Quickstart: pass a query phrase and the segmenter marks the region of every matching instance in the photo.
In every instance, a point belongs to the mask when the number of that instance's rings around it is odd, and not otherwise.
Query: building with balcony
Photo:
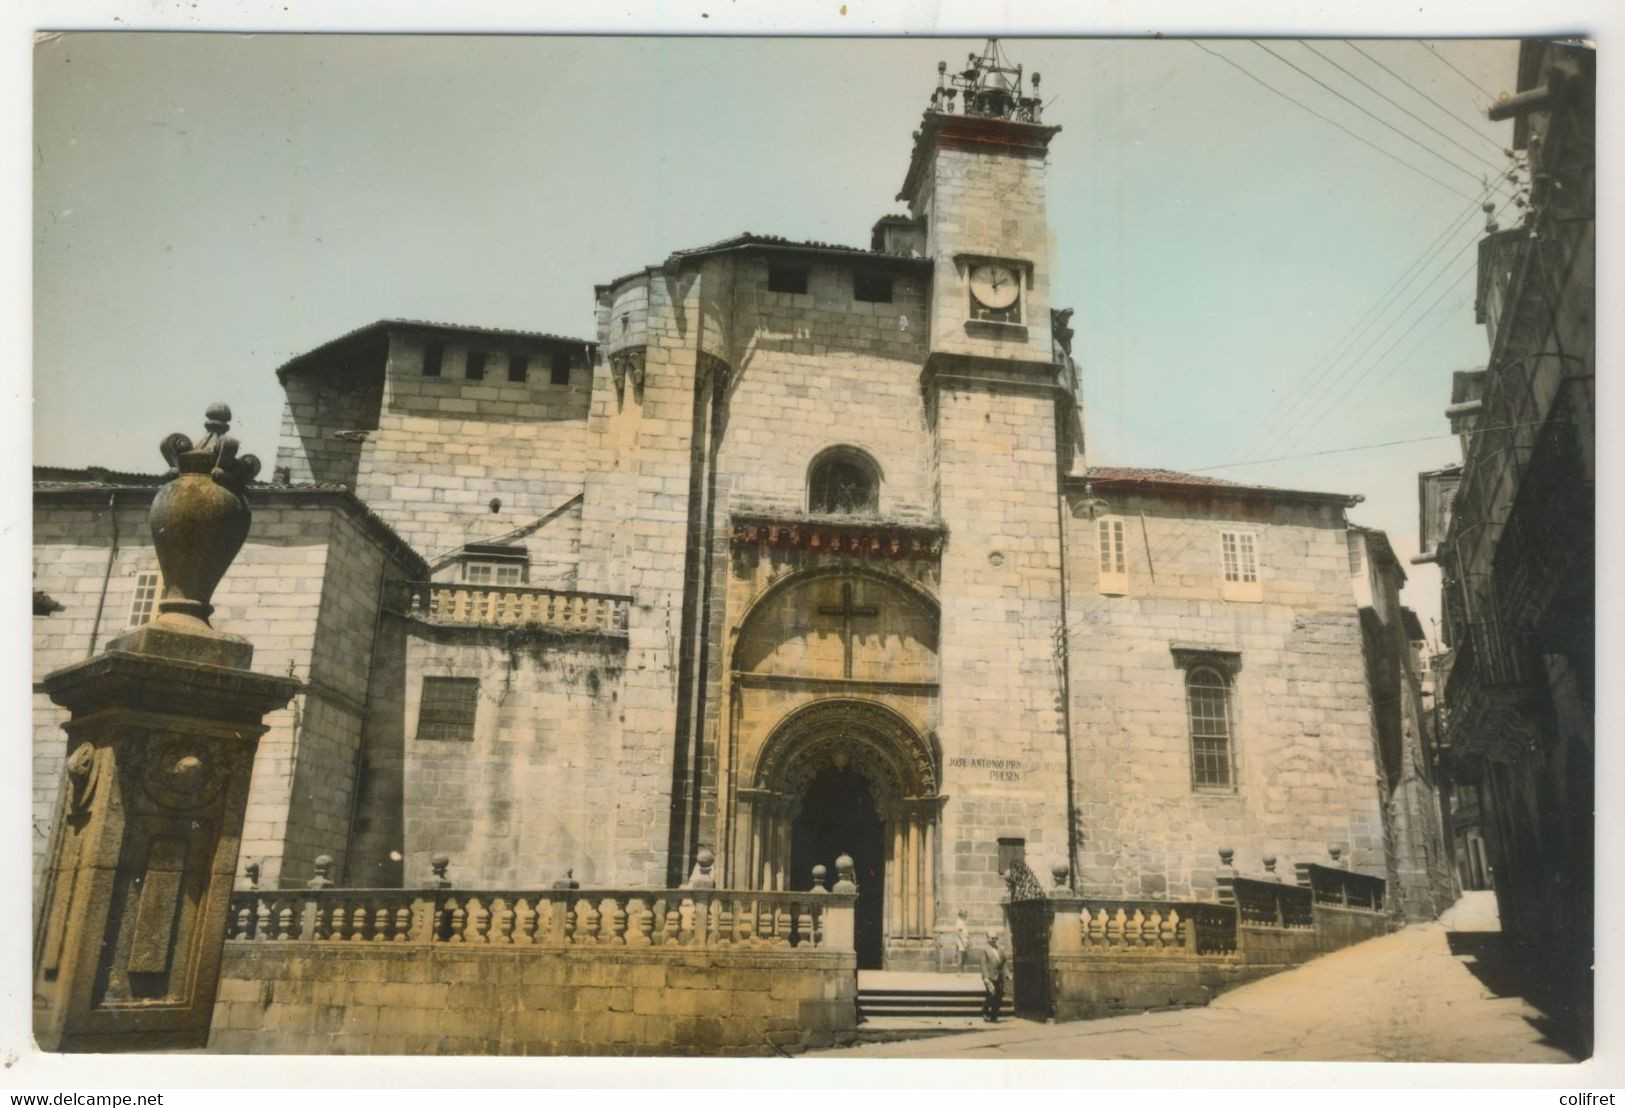
[[[1422,474],[1422,559],[1436,561],[1443,572],[1446,656],[1439,708],[1447,771],[1460,813],[1471,813],[1481,828],[1489,859],[1466,857],[1468,873],[1493,882],[1504,928],[1571,1000],[1574,1030],[1589,1037],[1592,950],[1594,747],[1594,157],[1595,56],[1589,48],[1530,40],[1521,47],[1516,93],[1489,110],[1492,119],[1515,119],[1515,147],[1526,157],[1529,193],[1521,222],[1505,229],[1491,222],[1479,247],[1477,318],[1485,327],[1490,349],[1485,368],[1455,375],[1448,414],[1462,442],[1461,464]]]

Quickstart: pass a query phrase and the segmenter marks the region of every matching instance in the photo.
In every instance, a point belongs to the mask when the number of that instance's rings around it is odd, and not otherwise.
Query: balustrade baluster
[[[625,945],[628,914],[620,897],[611,895],[604,898],[601,906],[600,943],[604,945]]]
[[[1120,907],[1108,918],[1106,926],[1106,940],[1108,945],[1115,946],[1121,946],[1123,942],[1126,920],[1124,910]]]
[[[394,942],[405,942],[409,941],[412,925],[412,908],[410,902],[402,901],[397,904],[393,914],[393,926],[389,939]]]
[[[512,945],[516,919],[512,900],[506,896],[494,902],[497,906],[494,932],[492,941],[499,945]]]
[[[515,940],[516,944],[526,946],[535,945],[538,926],[540,922],[539,904],[533,904],[533,899],[529,897],[521,897],[516,899],[516,931]]]
[[[796,906],[795,923],[795,944],[797,948],[813,946],[813,923],[812,906],[809,898],[798,902]]]
[[[232,916],[232,924],[227,936],[232,939],[251,938],[251,928],[254,917],[254,900],[246,900],[239,903],[236,910]]]
[[[472,931],[469,941],[478,944],[490,944],[490,932],[492,921],[492,914],[489,901],[485,896],[471,899],[470,919]]]
[[[600,914],[590,897],[584,897],[575,902],[577,910],[576,925],[576,943],[584,945],[594,943],[598,940]]]
[[[685,944],[692,944],[695,940],[695,910],[694,901],[688,898],[684,898],[677,902],[677,911],[678,917],[677,932],[678,942]]]
[[[276,938],[280,940],[291,940],[294,936],[296,914],[293,899],[285,898],[280,902],[280,906],[276,912],[277,922],[276,927],[277,931]]]
[[[449,927],[448,942],[460,944],[467,941],[464,933],[468,920],[468,910],[465,905],[465,900],[461,895],[450,900]]]
[[[627,903],[628,926],[625,941],[627,946],[638,947],[647,947],[652,945],[653,915],[650,906],[652,902],[642,897],[631,897]]]

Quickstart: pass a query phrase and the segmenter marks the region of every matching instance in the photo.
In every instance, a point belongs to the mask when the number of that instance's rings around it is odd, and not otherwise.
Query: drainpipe
[[[112,530],[112,536],[97,608],[90,637],[87,657],[94,657],[112,570],[119,548],[119,529],[116,511],[117,492],[109,495],[108,508]]]

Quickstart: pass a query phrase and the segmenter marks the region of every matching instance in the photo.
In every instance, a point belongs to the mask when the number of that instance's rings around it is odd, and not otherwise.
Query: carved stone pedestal
[[[54,701],[73,712],[66,728],[69,746],[35,940],[34,1029],[40,1047],[54,1051],[115,1051],[203,1047],[207,1041],[253,760],[266,712],[286,705],[298,682],[247,671],[253,649],[240,639],[220,634],[164,634],[160,629],[116,639],[105,653],[47,676],[44,685]]]

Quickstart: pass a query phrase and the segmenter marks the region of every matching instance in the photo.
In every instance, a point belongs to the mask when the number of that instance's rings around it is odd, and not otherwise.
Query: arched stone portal
[[[846,697],[818,700],[792,713],[777,726],[760,751],[749,788],[739,790],[741,853],[746,860],[745,872],[753,888],[806,888],[813,864],[832,865],[822,854],[847,852],[858,862],[860,967],[929,960],[935,923],[936,831],[940,803],[937,760],[929,742],[907,720],[878,702]]]

